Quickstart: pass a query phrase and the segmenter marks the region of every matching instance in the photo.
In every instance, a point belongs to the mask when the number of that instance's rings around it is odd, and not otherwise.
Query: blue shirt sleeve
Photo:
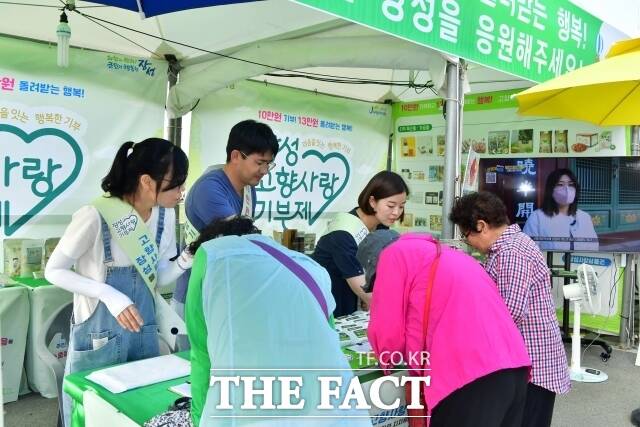
[[[199,195],[200,199],[198,203],[194,206],[194,212],[195,216],[204,227],[214,220],[228,217],[236,214],[235,210],[228,201],[223,192],[220,191],[214,187],[210,187],[204,194]]]
[[[220,175],[221,171],[215,171],[202,177],[194,185],[187,198],[186,207],[186,214],[189,220],[197,230],[201,230],[214,220],[228,217],[239,214],[242,206],[236,206],[241,202],[235,191]]]

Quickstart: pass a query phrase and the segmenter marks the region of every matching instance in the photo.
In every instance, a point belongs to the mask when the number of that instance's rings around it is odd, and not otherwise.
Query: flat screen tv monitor
[[[496,193],[506,204],[511,223],[517,223],[544,251],[615,252],[625,253],[640,252],[640,157],[527,158],[481,159],[479,166],[479,189]]]

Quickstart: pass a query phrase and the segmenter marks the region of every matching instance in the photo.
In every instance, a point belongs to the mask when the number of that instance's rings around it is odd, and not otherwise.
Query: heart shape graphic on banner
[[[302,158],[304,159],[308,157],[317,157],[322,163],[326,163],[333,158],[340,160],[344,165],[346,173],[339,188],[332,192],[331,196],[327,198],[327,200],[309,220],[309,225],[312,225],[324,212],[329,206],[342,192],[348,183],[350,175],[350,169],[348,161],[342,154],[334,152],[324,155],[316,150],[310,150],[302,153]]]
[[[291,150],[285,157],[285,165],[280,167],[277,171],[270,172],[269,176],[264,178],[257,189],[259,195],[256,210],[256,219],[263,218],[269,221],[280,221],[285,229],[289,220],[305,219],[309,225],[313,225],[320,217],[342,193],[348,184],[351,173],[349,161],[343,154],[336,152],[324,154],[317,150],[311,149],[300,154]]]
[[[0,124],[0,135],[5,132],[18,137],[23,143],[28,145],[27,150],[31,157],[13,153],[7,146],[3,147],[4,158],[3,165],[3,172],[4,178],[2,190],[2,221],[0,225],[2,225],[6,236],[11,236],[34,217],[38,215],[70,186],[78,177],[82,167],[83,161],[82,151],[77,141],[69,134],[59,129],[53,128],[44,128],[28,133],[18,127],[6,124]],[[41,137],[51,137],[58,138],[68,145],[73,155],[73,166],[64,179],[56,185],[53,185],[53,171],[62,168],[62,164],[56,164],[51,157],[64,155],[53,149],[39,151],[33,143]],[[13,190],[10,185],[12,169],[18,168],[22,165],[22,173],[19,177],[24,181],[31,179],[30,188],[34,202],[20,209],[20,215],[12,213],[15,206],[20,205],[19,198],[23,196],[22,205],[27,197],[23,191]],[[40,171],[41,160],[48,165],[49,176],[45,179],[45,173]],[[48,185],[44,192],[38,185],[42,183]]]

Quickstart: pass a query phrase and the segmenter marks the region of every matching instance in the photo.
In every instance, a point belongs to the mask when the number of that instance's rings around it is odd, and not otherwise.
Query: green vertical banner
[[[532,0],[525,2],[512,0],[292,0],[299,3],[422,45],[536,82],[541,82],[575,69],[596,62],[612,42],[625,36],[566,0]]]

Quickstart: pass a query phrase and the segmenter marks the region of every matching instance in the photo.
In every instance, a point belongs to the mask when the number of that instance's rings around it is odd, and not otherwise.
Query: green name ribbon
[[[360,219],[360,218],[349,213],[339,212],[328,224],[326,234],[328,234],[334,231],[345,231],[352,235],[357,245],[359,245],[369,233],[368,229]]]
[[[171,349],[175,351],[176,336],[180,334],[186,334],[186,326],[184,322],[156,290],[159,250],[146,224],[132,206],[117,198],[102,196],[95,200],[93,204],[106,222],[111,233],[144,280],[150,291],[154,300],[156,320],[160,337],[164,340]]]
[[[142,277],[153,294],[157,280],[158,248],[146,224],[134,208],[117,197],[111,197],[101,196],[92,203],[107,223],[110,231]]]

